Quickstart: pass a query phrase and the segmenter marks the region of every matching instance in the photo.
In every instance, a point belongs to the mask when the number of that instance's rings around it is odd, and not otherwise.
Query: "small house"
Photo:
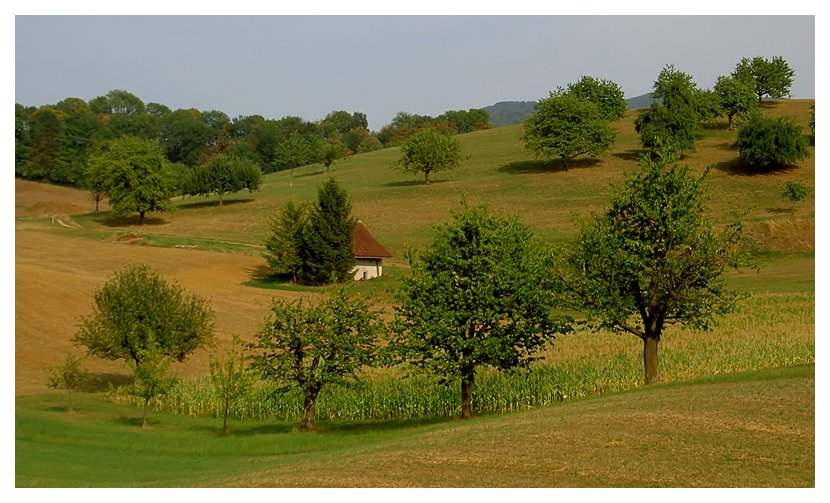
[[[382,276],[383,268],[383,259],[393,257],[369,232],[362,222],[359,219],[354,227],[352,245],[353,243],[353,253],[357,262],[354,271],[355,280],[365,280]]]

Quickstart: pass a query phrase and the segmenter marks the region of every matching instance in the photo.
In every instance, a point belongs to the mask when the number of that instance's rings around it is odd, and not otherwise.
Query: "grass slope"
[[[323,423],[320,433],[297,433],[286,424],[236,420],[232,436],[218,437],[219,419],[153,414],[151,431],[141,431],[139,411],[107,403],[94,396],[81,396],[75,414],[65,414],[62,394],[16,398],[16,487],[254,486],[285,487],[808,487],[815,485],[815,395],[814,370],[811,366],[726,375],[695,381],[657,386],[523,412],[458,421]]]

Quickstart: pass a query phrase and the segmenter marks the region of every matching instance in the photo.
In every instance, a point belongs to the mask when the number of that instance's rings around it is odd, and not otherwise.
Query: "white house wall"
[[[357,263],[353,271],[355,280],[359,280],[370,279],[382,276],[382,259],[357,259]]]

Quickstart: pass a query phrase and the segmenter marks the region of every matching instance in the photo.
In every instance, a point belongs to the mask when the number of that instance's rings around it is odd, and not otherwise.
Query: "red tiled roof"
[[[390,258],[393,256],[376,240],[372,236],[360,220],[355,225],[353,236],[353,253],[356,258]]]

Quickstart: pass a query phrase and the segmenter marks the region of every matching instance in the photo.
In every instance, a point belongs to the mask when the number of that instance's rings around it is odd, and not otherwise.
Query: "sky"
[[[791,92],[794,98],[815,98],[815,17],[790,15],[764,16],[596,16],[574,15],[339,16],[261,15],[250,16],[16,15],[14,21],[14,102],[29,106],[52,104],[71,96],[88,101],[113,89],[127,90],[146,102],[162,103],[173,109],[219,110],[231,117],[257,114],[272,120],[294,115],[313,122],[336,110],[365,112],[371,130],[378,130],[401,111],[435,117],[446,111],[485,107],[501,101],[539,100],[553,90],[588,75],[617,82],[629,98],[649,92],[661,69],[668,64],[692,76],[699,87],[711,88],[719,75],[729,75],[741,58],[782,56],[796,72]]]

